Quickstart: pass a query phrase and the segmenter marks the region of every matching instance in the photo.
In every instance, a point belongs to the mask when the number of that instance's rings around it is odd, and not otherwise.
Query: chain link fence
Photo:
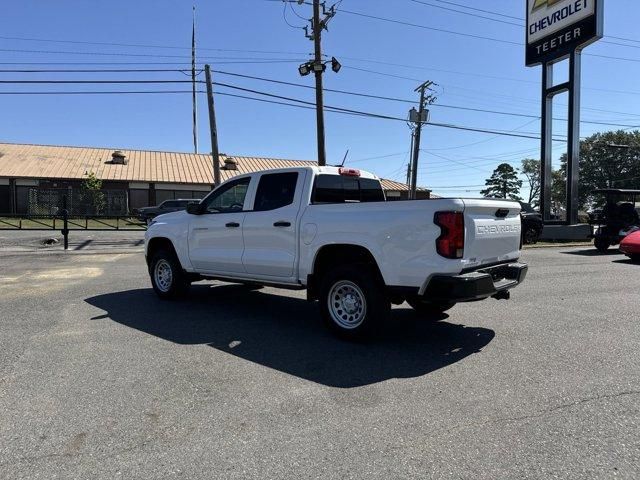
[[[129,214],[128,196],[125,190],[104,190],[96,191],[65,189],[50,189],[34,188],[29,190],[28,203],[28,216],[43,216],[60,215],[64,207],[64,198],[67,197],[67,209],[70,216],[101,216],[110,217],[125,216]]]

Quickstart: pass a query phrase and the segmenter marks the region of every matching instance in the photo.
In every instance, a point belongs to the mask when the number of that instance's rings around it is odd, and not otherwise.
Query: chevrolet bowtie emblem
[[[552,6],[557,3],[561,1],[562,0],[535,0],[535,2],[532,11],[534,11],[546,5],[548,7]]]

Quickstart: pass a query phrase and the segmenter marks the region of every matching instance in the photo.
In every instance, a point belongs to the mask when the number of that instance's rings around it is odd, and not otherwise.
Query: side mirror
[[[200,203],[190,203],[192,204],[188,204],[186,210],[189,214],[194,215],[200,215],[204,212]]]

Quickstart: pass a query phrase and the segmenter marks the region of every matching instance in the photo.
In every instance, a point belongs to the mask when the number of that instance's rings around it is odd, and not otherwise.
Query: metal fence
[[[127,191],[121,190],[105,190],[95,191],[67,189],[51,189],[33,188],[29,190],[28,203],[28,216],[59,216],[64,208],[65,196],[69,216],[98,216],[121,217],[127,216],[129,212]]]
[[[129,216],[105,216],[83,215],[74,215],[67,218],[67,228],[71,231],[77,231],[81,230],[92,231],[120,230],[121,231],[143,231],[147,229],[147,224]],[[60,208],[61,212],[57,215],[0,215],[0,230],[60,230],[64,229],[64,217]]]

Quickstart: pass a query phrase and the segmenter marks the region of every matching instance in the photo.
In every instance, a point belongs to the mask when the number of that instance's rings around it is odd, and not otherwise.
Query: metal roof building
[[[174,152],[59,146],[0,143],[0,213],[29,213],[29,192],[36,189],[62,190],[77,189],[90,172],[103,181],[103,189],[126,191],[128,210],[159,203],[164,200],[178,198],[201,198],[210,190],[213,182],[212,162],[211,155]],[[311,161],[220,155],[222,181],[241,174],[270,169],[311,165]],[[407,198],[408,187],[404,184],[383,178],[382,183],[389,199]],[[428,199],[429,191],[422,191],[420,197]]]

